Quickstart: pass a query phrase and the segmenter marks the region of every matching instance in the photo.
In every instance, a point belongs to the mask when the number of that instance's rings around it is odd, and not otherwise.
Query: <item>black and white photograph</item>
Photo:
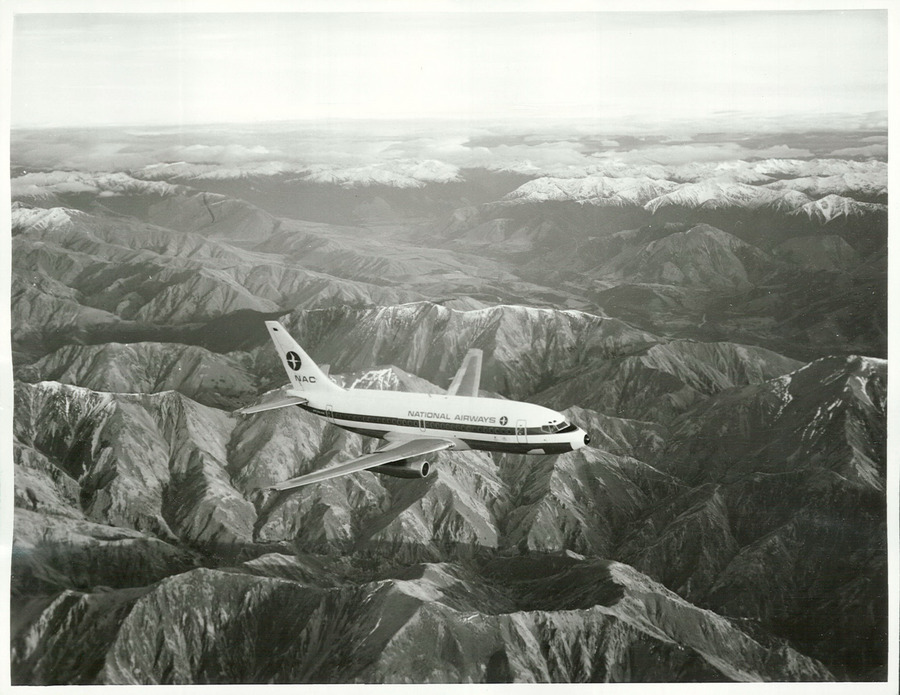
[[[897,693],[897,456],[888,452],[888,264],[889,38],[898,23],[887,5],[762,4],[757,9],[696,4],[386,2],[218,4],[196,2],[7,3],[3,8],[9,153],[8,342],[3,344],[2,591],[9,590],[7,686],[472,684],[641,683],[656,692],[677,683],[832,684],[833,692]]]

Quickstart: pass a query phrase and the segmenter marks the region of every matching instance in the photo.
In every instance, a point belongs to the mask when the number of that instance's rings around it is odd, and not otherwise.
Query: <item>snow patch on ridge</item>
[[[137,179],[123,172],[105,173],[92,173],[73,171],[54,171],[30,173],[11,179],[11,195],[13,200],[24,198],[41,198],[57,195],[88,193],[103,195],[153,194],[162,196],[176,194],[179,189],[171,184],[162,181],[150,182]]]
[[[19,229],[44,230],[61,228],[70,225],[74,218],[84,214],[79,211],[69,208],[60,207],[46,208],[28,208],[14,202],[11,211],[11,225],[13,229]]]
[[[864,203],[842,196],[831,194],[821,199],[809,202],[793,212],[793,214],[804,214],[823,223],[827,223],[840,217],[857,217],[876,212],[887,212],[887,205],[872,203]]]
[[[653,214],[663,206],[676,205],[692,208],[711,209],[734,207],[753,209],[769,206],[786,212],[795,211],[823,196],[860,194],[868,196],[887,195],[887,171],[885,163],[877,160],[862,162],[834,159],[768,159],[754,162],[739,160],[694,163],[672,166],[653,164],[631,164],[616,160],[604,161],[581,169],[573,168],[529,181],[505,196],[503,200],[511,203],[568,201],[599,206],[642,206]],[[863,213],[879,210],[884,206],[864,207],[871,204],[854,202]]]

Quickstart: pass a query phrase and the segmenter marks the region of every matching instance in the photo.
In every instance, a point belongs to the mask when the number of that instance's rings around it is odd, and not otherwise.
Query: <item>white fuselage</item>
[[[433,437],[453,440],[457,449],[472,449],[515,453],[558,454],[580,448],[590,441],[584,431],[566,422],[561,414],[539,405],[503,399],[358,389],[307,391],[302,395],[310,400],[301,407],[347,430],[388,440],[418,439],[424,437]]]

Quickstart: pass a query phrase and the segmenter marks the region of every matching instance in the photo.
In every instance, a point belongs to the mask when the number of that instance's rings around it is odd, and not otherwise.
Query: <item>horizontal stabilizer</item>
[[[276,409],[304,404],[309,401],[304,398],[296,396],[283,396],[267,402],[243,408],[238,411],[241,415],[248,415]]]

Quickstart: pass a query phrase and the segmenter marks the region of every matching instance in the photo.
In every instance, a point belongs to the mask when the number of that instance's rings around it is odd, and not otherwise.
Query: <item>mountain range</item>
[[[884,680],[887,662],[886,411],[886,191],[881,160],[818,157],[662,165],[604,162],[576,176],[458,166],[428,158],[343,167],[312,161],[280,167],[249,161],[236,177],[225,164],[169,161],[99,173],[14,162],[24,172],[12,178],[12,314],[15,504],[12,568],[11,664],[14,684],[789,681]],[[483,350],[482,394],[551,406],[593,435],[590,447],[556,457],[445,451],[435,456],[434,476],[402,481],[366,472],[304,488],[271,510],[265,487],[369,451],[377,442],[341,430],[298,408],[241,417],[236,411],[284,384],[284,374],[263,327],[266,319],[278,319],[337,381],[349,387],[444,393],[468,349]]]

